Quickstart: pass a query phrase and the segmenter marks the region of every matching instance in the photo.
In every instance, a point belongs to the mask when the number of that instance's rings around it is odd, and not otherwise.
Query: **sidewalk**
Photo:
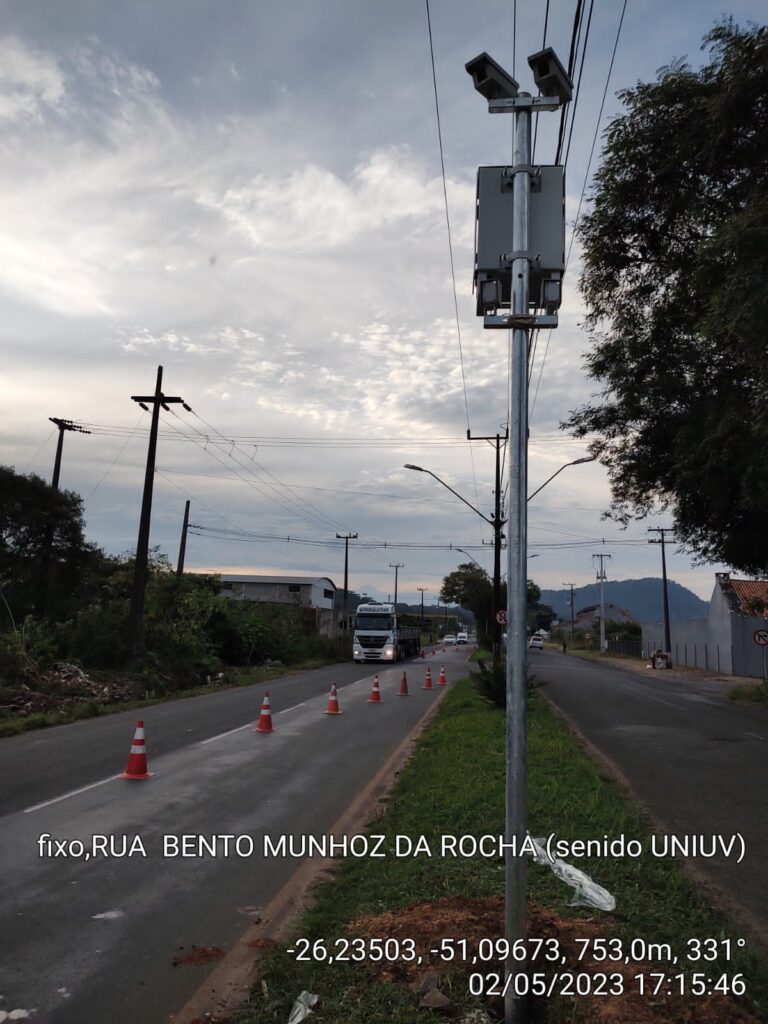
[[[670,669],[650,669],[647,659],[643,659],[624,656],[601,655],[596,652],[569,650],[568,654],[590,660],[603,665],[667,682],[694,685],[710,692],[728,692],[738,686],[759,684],[760,680],[753,677],[734,676],[698,669],[676,666]],[[549,649],[556,651],[562,650],[559,646],[548,645]]]

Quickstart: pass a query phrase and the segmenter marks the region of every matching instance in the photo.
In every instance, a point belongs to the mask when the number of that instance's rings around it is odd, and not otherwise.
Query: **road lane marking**
[[[238,733],[238,732],[255,726],[255,722],[249,722],[244,725],[210,737],[205,740],[200,741],[200,745],[204,745],[225,737]],[[274,713],[274,717],[280,714],[286,713],[304,705],[307,702],[302,702],[298,704]]]
[[[676,710],[685,710],[684,705],[679,705],[649,693],[648,692],[640,693],[633,687],[621,683],[622,688],[629,691],[642,698],[647,698],[672,707]]]
[[[114,775],[107,778],[66,793],[53,799],[36,804],[24,810],[23,813],[30,813],[77,795],[105,784],[118,778],[120,775]]]
[[[743,734],[761,741],[765,738],[757,734],[749,732],[746,732]]]

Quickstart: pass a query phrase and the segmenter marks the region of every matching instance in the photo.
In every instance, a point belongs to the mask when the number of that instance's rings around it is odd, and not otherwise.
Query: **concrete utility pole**
[[[181,577],[184,571],[185,553],[186,549],[187,535],[189,521],[190,499],[185,501],[185,507],[181,535],[179,553],[177,565],[177,577]]]
[[[38,591],[36,603],[36,610],[39,615],[46,615],[51,557],[55,524],[50,519],[44,529],[38,584]],[[50,422],[54,423],[58,429],[58,437],[51,485],[52,489],[58,491],[59,485],[63,445],[63,439],[65,431],[76,432],[87,434],[92,433],[70,420],[56,417],[49,417]]]
[[[484,315],[484,327],[512,330],[509,365],[509,432],[508,477],[509,481],[507,589],[506,750],[506,844],[505,856],[506,936],[511,949],[527,935],[526,858],[513,852],[521,849],[527,835],[527,751],[526,726],[527,676],[527,472],[529,331],[534,327],[557,327],[556,312],[560,305],[565,243],[564,169],[531,166],[531,112],[559,109],[572,98],[572,81],[550,47],[527,58],[541,96],[520,93],[518,83],[485,52],[466,65],[477,91],[487,100],[489,113],[513,113],[514,135],[512,167],[478,169],[477,244],[475,279],[478,315]],[[512,983],[522,967],[510,953],[505,964],[505,1024],[518,1024],[524,1020],[526,997]],[[537,222],[541,237],[529,238],[532,178],[538,179],[535,198],[541,217]],[[508,307],[512,315],[498,315],[498,309]]]
[[[660,534],[660,538],[656,540],[651,538],[648,543],[661,545],[663,581],[663,603],[665,646],[665,652],[670,660],[671,658],[671,638],[669,608],[668,593],[668,586],[665,551],[665,534],[674,532],[673,528],[649,528],[648,533],[652,532]]]
[[[169,404],[180,404],[188,411],[192,411],[181,397],[165,396],[162,391],[163,366],[158,366],[155,391],[153,395],[145,396],[131,396],[131,400],[138,403],[147,412],[152,405],[152,415],[138,538],[137,543],[128,630],[128,648],[129,658],[133,658],[141,646],[143,627],[143,617],[147,570],[152,498],[160,406],[168,411]]]
[[[495,465],[495,505],[492,523],[494,534],[493,609],[493,622],[492,627],[493,633],[492,660],[495,673],[498,669],[501,659],[500,655],[502,628],[496,617],[501,608],[501,565],[502,529],[505,521],[502,517],[501,502],[501,436],[498,432],[495,436],[475,437],[476,440],[485,440],[495,445],[496,454]],[[503,439],[506,443],[509,431],[507,427]],[[471,432],[468,428],[467,435],[468,440],[472,439]]]
[[[592,555],[593,559],[600,559],[600,567],[597,574],[597,579],[600,586],[600,622],[599,641],[600,651],[604,653],[607,648],[605,633],[605,628],[604,581],[607,579],[604,568],[604,561],[612,558],[610,554],[601,553]]]
[[[573,647],[574,639],[574,624],[575,616],[574,593],[574,588],[575,584],[570,582],[564,582],[563,585],[570,588],[571,625],[570,631],[571,635],[571,644]]]
[[[394,600],[393,604],[395,615],[397,612],[397,605],[398,583],[398,569],[404,567],[404,563],[389,563],[390,567],[395,569],[395,577]]]
[[[423,629],[424,611],[424,592],[430,588],[424,587],[417,587],[416,589],[421,592],[421,621],[420,628]]]
[[[348,627],[348,548],[350,539],[357,539],[358,535],[355,531],[355,533],[342,534],[336,533],[336,539],[344,539],[345,543],[344,578],[343,602],[342,621],[342,632],[345,637]]]

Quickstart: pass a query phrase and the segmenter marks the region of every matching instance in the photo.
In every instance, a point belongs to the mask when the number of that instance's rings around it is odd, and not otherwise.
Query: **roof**
[[[283,575],[231,574],[218,574],[223,582],[239,582],[248,583],[312,585],[323,582],[328,584],[335,590],[337,589],[335,584],[327,577]]]
[[[741,614],[750,615],[768,615],[768,580],[744,580],[731,578],[729,583],[738,603]]]

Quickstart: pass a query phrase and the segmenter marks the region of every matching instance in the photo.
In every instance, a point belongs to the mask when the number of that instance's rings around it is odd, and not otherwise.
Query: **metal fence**
[[[607,638],[607,652],[616,654],[639,658],[642,656],[642,641],[639,639],[628,639],[618,640]]]

